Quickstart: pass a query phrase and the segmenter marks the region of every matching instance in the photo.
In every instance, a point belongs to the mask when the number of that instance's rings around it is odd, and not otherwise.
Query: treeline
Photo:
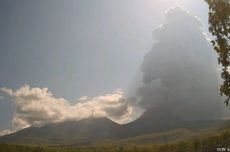
[[[207,138],[188,140],[190,141],[179,142],[174,144],[154,145],[132,145],[128,144],[126,145],[114,146],[111,142],[111,145],[98,146],[78,147],[73,148],[65,147],[67,148],[56,147],[25,145],[4,144],[0,144],[0,152],[215,152],[220,150],[224,151],[230,151],[230,133],[229,131],[225,131],[219,135],[206,137]],[[221,148],[227,148],[225,149],[219,149]]]
[[[59,150],[57,149],[53,149],[48,147],[38,146],[21,145],[8,144],[1,144],[0,147],[0,152],[59,152]],[[60,152],[62,152],[61,150]]]
[[[184,142],[181,142],[174,144],[165,145],[161,146],[157,152],[209,152],[226,151],[230,151],[230,132],[228,131],[226,131],[221,134],[217,136],[211,136],[201,139],[195,139]]]

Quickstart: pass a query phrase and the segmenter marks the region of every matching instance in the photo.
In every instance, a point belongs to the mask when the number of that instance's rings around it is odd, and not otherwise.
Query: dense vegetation
[[[199,138],[186,141],[184,141],[172,144],[168,144],[166,143],[162,145],[151,144],[143,145],[128,144],[128,143],[124,145],[119,145],[119,146],[111,144],[101,146],[73,147],[67,147],[63,148],[59,147],[37,146],[29,145],[22,145],[4,144],[0,144],[0,152],[216,152],[218,147],[219,148],[229,148],[230,151],[230,131],[226,131],[218,135],[214,135],[200,139]]]
[[[229,44],[230,36],[230,0],[206,0],[209,6],[209,30],[215,38],[212,41],[213,46],[215,50],[218,54],[218,62],[223,66],[221,76],[223,80],[223,82],[220,87],[220,94],[228,97],[228,98],[225,102],[227,106],[230,99],[230,73],[229,69],[230,63],[230,42]]]

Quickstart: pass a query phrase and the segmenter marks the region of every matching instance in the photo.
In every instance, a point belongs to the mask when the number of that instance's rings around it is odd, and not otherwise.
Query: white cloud
[[[12,131],[10,130],[4,130],[0,132],[0,136],[2,136],[12,133]]]
[[[12,121],[12,125],[13,131],[15,131],[32,126],[41,126],[50,123],[60,122],[68,120],[79,120],[84,118],[93,117],[107,117],[117,122],[122,123],[130,121],[133,112],[133,108],[128,100],[124,96],[123,90],[117,90],[110,94],[101,95],[94,97],[89,97],[85,96],[79,99],[76,104],[72,104],[63,98],[55,98],[50,91],[46,88],[32,88],[31,89],[29,85],[25,85],[18,89],[19,90],[14,90],[6,88],[0,88],[0,92],[1,91],[5,93],[11,97],[14,103],[15,107],[15,113]],[[11,132],[10,131],[6,132],[6,130],[4,134]]]

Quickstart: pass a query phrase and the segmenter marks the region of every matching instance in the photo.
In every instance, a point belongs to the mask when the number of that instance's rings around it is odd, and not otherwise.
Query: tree
[[[221,77],[223,80],[222,84],[220,86],[220,95],[223,96],[223,95],[227,96],[227,100],[225,102],[227,107],[230,99],[230,69],[229,71],[230,65],[230,0],[204,0],[208,3],[209,7],[209,31],[211,32],[214,37],[212,41],[213,46],[218,55],[218,63],[222,65],[222,70]]]

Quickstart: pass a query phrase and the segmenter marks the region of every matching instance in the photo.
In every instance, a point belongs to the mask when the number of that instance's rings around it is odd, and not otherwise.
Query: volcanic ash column
[[[142,99],[140,105],[147,110],[154,108],[183,118],[192,120],[201,119],[220,119],[220,107],[221,103],[218,91],[217,74],[216,70],[217,68],[217,60],[210,44],[205,35],[201,29],[202,25],[198,18],[182,8],[176,7],[168,11],[165,16],[165,23],[159,27],[154,32],[154,37],[156,42],[150,52],[146,54],[141,69],[143,73],[143,81],[144,85],[138,90],[138,93]]]

